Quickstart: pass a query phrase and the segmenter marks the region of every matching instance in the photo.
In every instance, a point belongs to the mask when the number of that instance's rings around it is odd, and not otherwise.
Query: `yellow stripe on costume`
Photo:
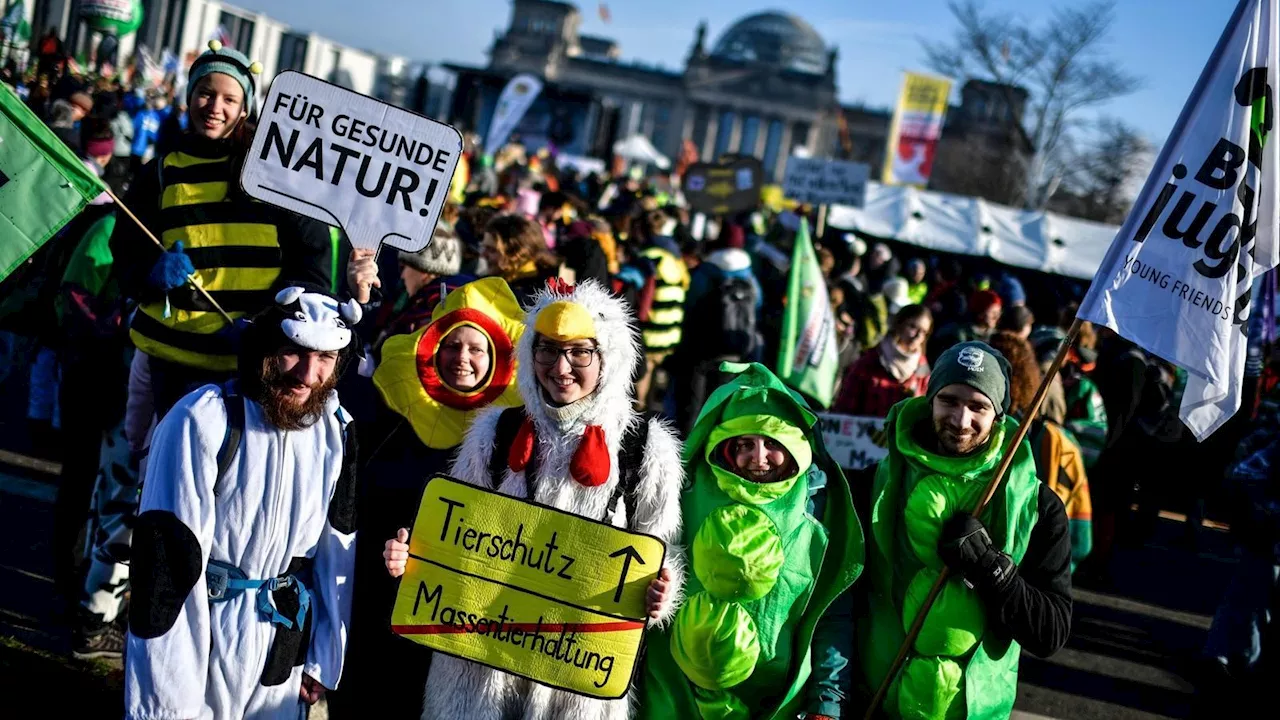
[[[679,326],[661,330],[652,329],[643,331],[643,339],[645,350],[651,352],[673,348],[680,343],[681,337],[681,329]]]
[[[674,308],[658,309],[651,310],[648,322],[654,325],[673,326],[679,329],[684,317],[683,307],[675,307]]]
[[[165,187],[162,202],[164,207],[179,206],[220,202],[226,198],[229,184],[225,181],[186,184],[176,184]]]
[[[220,267],[211,269],[197,270],[196,276],[203,288],[208,291],[241,290],[266,290],[271,288],[281,273],[280,268],[248,268]]]
[[[192,367],[201,368],[214,371],[236,371],[238,362],[236,355],[207,355],[171,346],[155,340],[132,329],[129,334],[134,345],[138,350],[150,356]]]
[[[673,285],[660,285],[655,290],[654,300],[657,302],[676,302],[683,303],[686,296],[686,292],[684,288]]]
[[[200,165],[220,163],[224,163],[228,162],[229,158],[225,156],[216,158],[204,158],[180,152],[174,152],[165,155],[163,163],[165,168],[182,168]]]
[[[242,246],[259,247],[278,247],[276,226],[256,223],[222,223],[216,224],[186,226],[165,230],[162,235],[162,240],[166,248],[170,248],[178,240],[183,240],[185,248]]]

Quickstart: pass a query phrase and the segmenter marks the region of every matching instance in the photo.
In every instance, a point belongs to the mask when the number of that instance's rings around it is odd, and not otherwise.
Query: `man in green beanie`
[[[978,520],[970,516],[1017,431],[1017,421],[1008,416],[1010,365],[1000,353],[982,342],[965,342],[943,351],[933,369],[926,397],[907,399],[893,407],[884,423],[888,455],[878,466],[871,492],[867,595],[855,621],[867,700],[884,679],[922,603],[944,566],[951,573],[881,707],[884,716],[914,720],[990,719],[1010,717],[1016,694],[1018,660],[1021,647],[1044,658],[1064,646],[1071,629],[1070,544],[1067,516],[1056,494],[1036,478],[1033,454],[1025,441],[1015,449],[1008,475]]]
[[[849,664],[852,653],[851,603],[840,598],[862,573],[865,544],[845,477],[824,449],[816,417],[801,398],[762,365],[725,363],[720,367],[731,379],[710,395],[685,446],[686,486],[681,501],[684,525],[683,540],[693,572],[686,578],[686,600],[670,626],[649,638],[638,713],[641,718],[696,720],[838,718],[851,686]]]

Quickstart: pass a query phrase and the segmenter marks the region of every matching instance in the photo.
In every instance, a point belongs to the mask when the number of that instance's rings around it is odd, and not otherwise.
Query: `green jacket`
[[[889,454],[878,466],[872,490],[867,614],[857,624],[860,654],[868,698],[881,683],[926,595],[944,566],[936,551],[944,522],[958,511],[972,511],[1017,429],[1017,421],[1007,416],[996,422],[989,445],[980,453],[965,457],[944,457],[922,447],[915,437],[932,432],[930,403],[924,398],[911,398],[892,408],[885,423]],[[888,717],[916,720],[985,720],[1010,716],[1016,693],[1019,644],[1009,638],[986,632],[986,614],[979,597],[959,580],[951,577],[940,593],[908,658],[885,699],[881,711]],[[1020,563],[1037,517],[1038,480],[1030,447],[1025,441],[1019,446],[1005,481],[981,516],[995,544]]]
[[[686,600],[670,627],[649,637],[639,712],[641,718],[683,719],[794,718],[801,710],[838,717],[847,689],[842,679],[851,651],[847,612],[842,625],[838,611],[849,604],[836,601],[862,574],[865,544],[845,477],[823,448],[815,417],[803,400],[762,365],[725,363],[720,370],[735,376],[710,396],[685,446],[687,486],[682,497],[684,538],[692,570],[685,583]],[[747,434],[765,435],[784,445],[796,463],[797,473],[783,481],[762,485],[743,480],[717,460],[725,440]]]

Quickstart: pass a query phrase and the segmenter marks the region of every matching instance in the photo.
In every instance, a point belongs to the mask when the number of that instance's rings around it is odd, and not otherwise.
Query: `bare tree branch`
[[[986,10],[982,0],[953,0],[947,4],[957,24],[953,37],[945,42],[922,42],[928,66],[937,72],[959,79],[974,78],[1027,89],[1030,95],[1021,126],[1009,130],[1024,134],[1037,155],[1026,169],[1026,186],[1022,195],[1030,207],[1039,196],[1047,174],[1055,172],[1067,163],[1061,149],[1068,148],[1075,129],[1073,119],[1081,113],[1138,90],[1142,84],[1141,78],[1118,67],[1106,51],[1105,42],[1114,21],[1115,0],[1094,0],[1080,5],[1055,8],[1050,17],[1037,27],[1011,14]],[[1020,102],[1012,86],[1004,90],[1005,99],[1013,108]]]

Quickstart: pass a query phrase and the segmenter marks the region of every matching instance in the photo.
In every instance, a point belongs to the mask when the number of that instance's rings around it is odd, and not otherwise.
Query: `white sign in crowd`
[[[867,183],[870,177],[869,165],[854,162],[800,157],[792,154],[788,160],[783,182],[784,196],[802,203],[816,205],[837,204],[860,208],[864,206]]]
[[[887,449],[877,446],[872,437],[883,428],[885,418],[846,415],[825,413],[818,416],[825,446],[834,461],[842,468],[850,470],[860,470],[870,467],[887,456]]]
[[[462,136],[455,128],[298,72],[288,71],[277,76],[270,87],[255,136],[241,175],[242,188],[251,197],[342,228],[355,248],[378,250],[382,244],[415,253],[428,245],[450,189],[450,182],[463,150]]]

